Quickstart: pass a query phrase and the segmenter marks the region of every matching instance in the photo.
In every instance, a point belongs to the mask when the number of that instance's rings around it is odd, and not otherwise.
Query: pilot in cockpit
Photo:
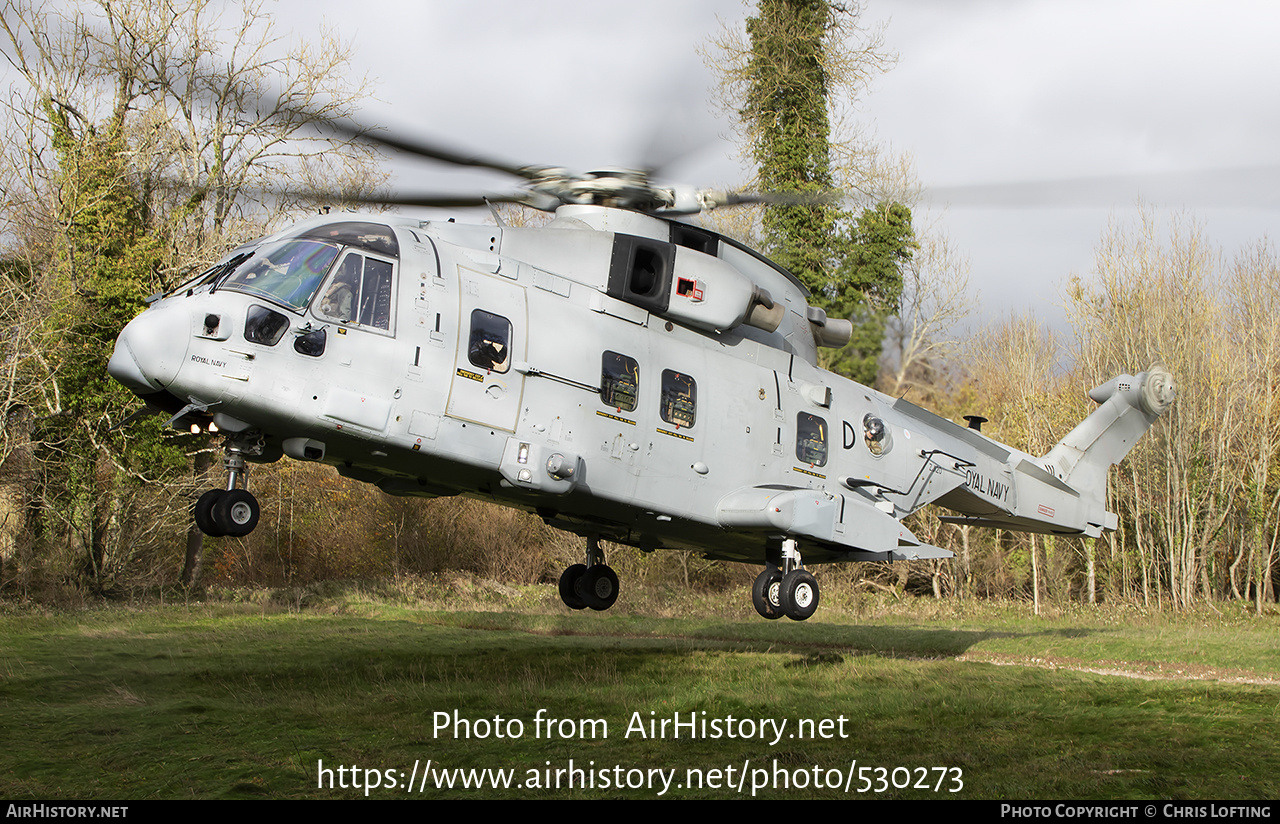
[[[354,320],[355,295],[358,288],[361,271],[362,256],[350,255],[343,260],[340,272],[336,276],[323,298],[320,307],[320,314],[345,323]]]

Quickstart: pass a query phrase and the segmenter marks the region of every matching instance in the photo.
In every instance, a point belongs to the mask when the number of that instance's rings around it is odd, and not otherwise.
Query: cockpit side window
[[[280,242],[248,259],[223,281],[219,287],[265,297],[295,310],[302,310],[310,300],[338,253],[339,247],[330,243],[305,239],[291,239]]]
[[[797,431],[796,456],[799,461],[814,466],[824,466],[827,461],[828,454],[826,421],[822,418],[808,413],[800,412],[797,417]]]
[[[637,406],[639,372],[637,360],[609,350],[603,353],[600,395],[603,403],[622,411],[634,411]]]
[[[314,310],[318,317],[342,323],[355,323],[374,329],[390,330],[391,304],[394,265],[390,262],[349,250],[342,258],[322,291]]]
[[[695,425],[697,396],[696,382],[691,376],[671,370],[663,370],[661,386],[660,414],[663,420],[679,427],[691,428]]]
[[[511,322],[504,317],[478,309],[472,311],[468,350],[468,356],[470,363],[480,368],[499,373],[506,373],[510,367],[510,345],[512,330]]]
[[[393,265],[386,261],[370,257],[365,262],[363,283],[362,281],[359,321],[362,325],[388,330],[391,310],[391,298]]]
[[[364,259],[362,255],[352,253],[345,256],[325,288],[317,308],[317,313],[320,317],[346,323],[355,320],[355,312],[363,274]]]

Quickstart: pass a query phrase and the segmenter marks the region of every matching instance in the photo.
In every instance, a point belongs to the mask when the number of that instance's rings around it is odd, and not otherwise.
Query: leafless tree
[[[1158,554],[1173,607],[1184,608],[1197,597],[1212,598],[1211,555],[1239,491],[1232,459],[1244,423],[1236,391],[1243,376],[1239,359],[1232,356],[1229,326],[1219,281],[1220,258],[1193,220],[1174,219],[1166,237],[1151,211],[1142,210],[1136,226],[1112,225],[1095,252],[1096,277],[1090,282],[1076,281],[1070,291],[1070,309],[1078,340],[1077,365],[1086,384],[1095,385],[1121,371],[1161,363],[1173,372],[1179,384],[1179,398],[1162,423],[1145,436],[1129,459],[1128,484],[1116,486],[1129,499],[1134,515],[1133,532],[1146,562],[1157,559],[1146,555],[1146,547]]]
[[[883,383],[886,392],[899,397],[909,390],[922,388],[926,391],[938,385],[938,371],[944,369],[962,341],[966,330],[963,326],[976,309],[976,296],[969,286],[969,263],[955,248],[951,240],[941,233],[929,233],[922,238],[920,250],[903,269],[904,288],[897,312],[888,325],[885,349],[886,374]],[[913,397],[919,403],[923,398]]]
[[[77,169],[62,167],[52,140],[54,120],[62,124],[67,139],[100,146],[123,171],[121,183],[143,206],[146,236],[162,251],[159,288],[222,255],[228,247],[261,234],[271,222],[300,206],[297,182],[323,182],[324,191],[363,194],[383,183],[371,147],[323,127],[328,121],[351,117],[368,91],[368,82],[349,71],[350,50],[330,31],[308,41],[292,42],[276,34],[260,0],[245,0],[231,5],[205,0],[87,0],[51,7],[24,0],[6,0],[0,18],[6,37],[0,51],[25,82],[14,85],[6,102],[10,126],[0,144],[0,178],[6,186],[2,212],[5,267],[0,267],[0,318],[7,332],[0,344],[7,420],[23,420],[14,410],[29,409],[41,417],[66,415],[52,347],[78,288],[62,263],[80,252],[67,233],[78,211],[94,204],[68,201],[94,191],[75,187]],[[103,436],[110,421],[81,421],[95,443],[95,498],[84,530],[94,544],[93,559],[106,557],[100,545],[107,530],[115,534],[115,558],[122,564],[134,555],[123,536],[145,537],[146,530],[123,521],[124,513],[147,511],[126,495],[171,495],[140,476],[123,485],[114,481],[123,468]],[[23,449],[23,429],[5,425],[2,460]],[[78,519],[74,513],[52,512],[55,517]],[[180,484],[182,495],[195,484]]]
[[[1273,574],[1280,535],[1280,482],[1276,475],[1280,464],[1280,327],[1280,268],[1272,244],[1263,241],[1242,252],[1236,259],[1229,278],[1230,320],[1234,334],[1233,347],[1244,375],[1236,387],[1238,412],[1241,418],[1239,448],[1232,453],[1238,463],[1246,528],[1240,530],[1238,553],[1229,569],[1232,589],[1238,594],[1236,575],[1240,560],[1247,557],[1247,568],[1252,584],[1256,612],[1261,615],[1263,602],[1273,593]]]

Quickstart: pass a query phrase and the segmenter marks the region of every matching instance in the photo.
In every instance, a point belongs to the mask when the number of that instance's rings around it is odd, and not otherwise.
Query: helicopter
[[[194,521],[207,536],[245,536],[256,527],[261,507],[248,486],[249,465],[289,458],[332,465],[340,474],[402,497],[472,496],[533,512],[548,524],[587,539],[583,560],[564,569],[557,588],[569,609],[607,610],[618,599],[619,578],[606,561],[602,540],[650,550],[695,550],[712,559],[765,565],[752,585],[752,606],[765,619],[807,620],[819,606],[820,588],[807,563],[941,559],[953,554],[917,538],[902,520],[930,503],[952,511],[945,522],[1060,535],[1099,536],[1119,523],[1106,506],[1106,472],[1172,404],[1177,388],[1163,367],[1117,377],[1089,392],[1099,407],[1044,456],[1033,456],[983,435],[979,415],[959,424],[818,367],[818,349],[844,347],[853,332],[850,321],[828,316],[794,275],[745,244],[679,218],[725,205],[778,201],[790,196],[659,185],[645,171],[613,170],[579,174],[555,167],[510,165],[425,143],[375,136],[373,141],[447,164],[496,170],[524,180],[514,193],[483,196],[421,195],[368,202],[458,207],[516,203],[555,213],[542,227],[474,225],[385,214],[323,214],[238,248],[210,269],[150,301],[119,335],[107,371],[174,427],[221,434],[227,483],[204,493],[194,505]]]

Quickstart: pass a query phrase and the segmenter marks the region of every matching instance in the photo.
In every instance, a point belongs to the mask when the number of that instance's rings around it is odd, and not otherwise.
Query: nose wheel
[[[194,511],[195,522],[202,532],[212,537],[220,537],[224,536],[241,537],[249,534],[257,525],[260,515],[260,507],[255,496],[244,488],[232,490],[209,490],[198,499]]]
[[[589,608],[598,611],[607,610],[615,603],[619,592],[619,583],[617,575],[605,562],[604,556],[595,537],[588,537],[587,564],[574,564],[566,569],[559,580],[559,594],[565,605],[574,610]]]
[[[247,469],[243,455],[248,447],[230,439],[227,444],[224,465],[228,472],[227,488],[210,490],[203,493],[194,506],[193,514],[196,525],[205,534],[212,537],[242,537],[252,532],[260,519],[260,506],[255,496],[245,488],[237,488],[238,484],[247,483]]]

